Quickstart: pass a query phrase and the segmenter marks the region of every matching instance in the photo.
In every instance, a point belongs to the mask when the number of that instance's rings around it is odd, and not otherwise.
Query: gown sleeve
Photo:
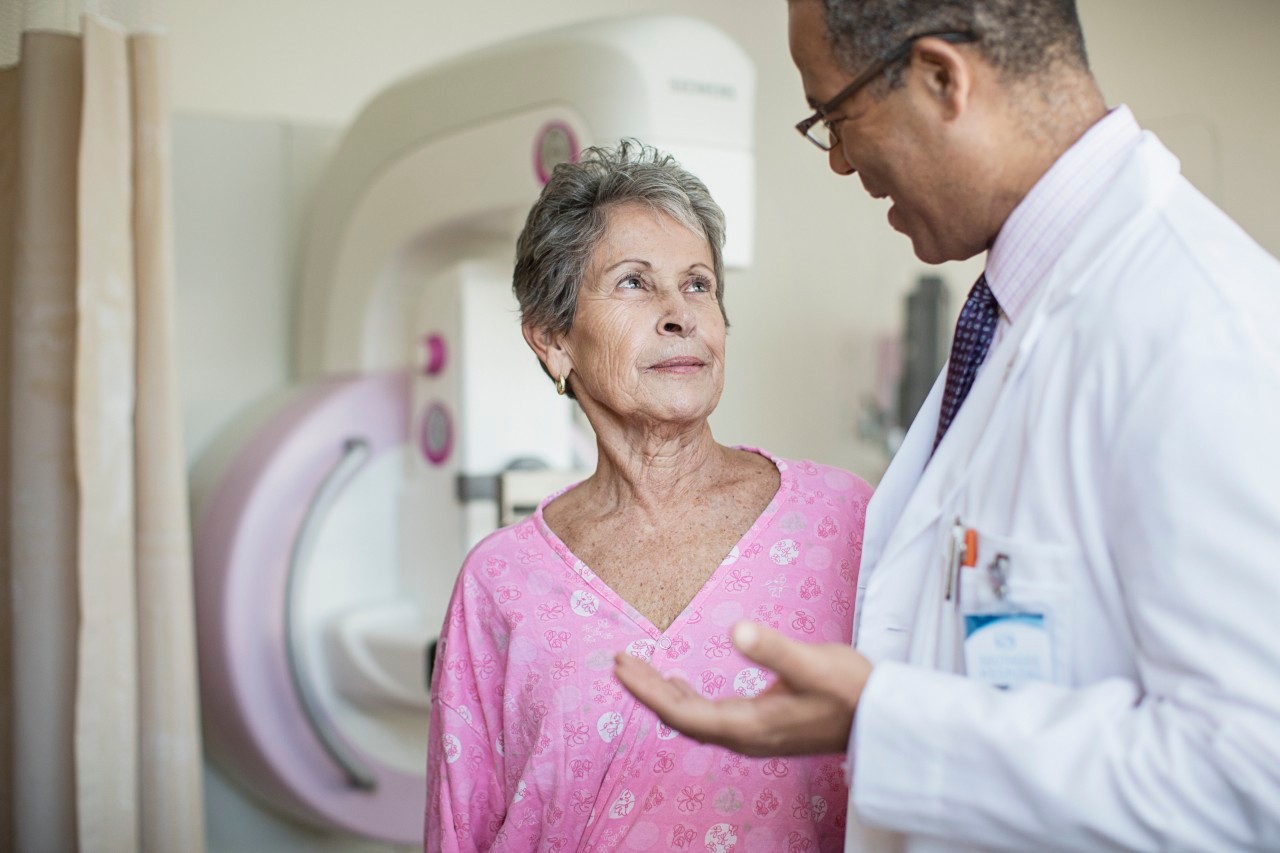
[[[486,736],[444,701],[432,698],[427,773],[428,782],[424,848],[427,853],[455,853],[490,850],[501,824],[503,800],[494,769],[497,758]]]
[[[504,763],[500,743],[503,714],[501,692],[494,680],[477,678],[477,666],[493,667],[498,655],[491,632],[485,629],[493,612],[485,591],[476,581],[470,556],[460,573],[446,616],[432,676],[427,765],[427,794],[423,849],[428,853],[455,853],[491,850],[505,818],[506,802],[500,776]]]

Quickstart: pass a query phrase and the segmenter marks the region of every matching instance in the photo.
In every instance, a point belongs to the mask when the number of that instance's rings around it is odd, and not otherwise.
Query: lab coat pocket
[[[959,577],[959,625],[966,674],[1003,688],[1014,688],[1030,681],[1043,681],[1066,685],[1069,677],[1072,625],[1070,585],[1071,569],[1077,563],[1070,548],[1054,544],[998,536],[977,531],[977,553],[966,560]]]

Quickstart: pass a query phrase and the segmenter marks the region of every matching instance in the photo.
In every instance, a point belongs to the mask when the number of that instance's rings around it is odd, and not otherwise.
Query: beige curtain
[[[0,851],[201,851],[204,845],[200,750],[185,474],[175,372],[165,37],[133,32],[96,14],[41,30],[31,28],[33,1],[3,0],[0,30],[22,29],[16,64],[0,69],[0,485],[0,645]]]

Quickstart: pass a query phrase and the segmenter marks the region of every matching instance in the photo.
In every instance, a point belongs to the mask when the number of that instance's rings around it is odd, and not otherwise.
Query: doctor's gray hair
[[[828,35],[836,60],[848,72],[855,75],[915,35],[933,32],[973,33],[977,38],[974,48],[1009,80],[1017,81],[1035,78],[1062,66],[1088,71],[1088,60],[1075,0],[822,0]],[[905,60],[888,69],[878,88],[881,93],[902,83]],[[815,2],[819,0],[791,0],[791,2]]]
[[[566,332],[572,327],[581,285],[592,253],[607,231],[609,210],[621,204],[638,203],[667,215],[691,231],[705,237],[710,248],[716,282],[716,296],[723,316],[724,271],[722,253],[725,231],[724,214],[701,180],[680,166],[673,157],[629,138],[614,148],[587,148],[577,162],[557,165],[529,213],[517,243],[513,288],[520,305],[522,322],[548,332]]]

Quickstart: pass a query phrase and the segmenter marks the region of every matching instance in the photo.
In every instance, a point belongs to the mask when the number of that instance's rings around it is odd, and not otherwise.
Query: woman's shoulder
[[[778,456],[756,448],[742,448],[750,449],[772,460],[783,476],[784,488],[790,481],[792,489],[812,494],[817,493],[829,497],[840,496],[851,502],[865,504],[870,499],[873,489],[862,477],[845,469],[805,459],[795,459]]]
[[[545,548],[547,544],[537,528],[534,518],[530,516],[505,527],[499,528],[481,539],[468,553],[464,559],[461,571],[461,576],[473,576],[479,579],[491,579],[505,573],[508,566],[519,562],[522,556],[526,557],[532,549]]]
[[[516,613],[526,604],[524,588],[527,584],[529,567],[547,566],[551,549],[539,532],[532,518],[526,518],[509,526],[498,529],[481,539],[465,557],[453,585],[453,591],[445,619],[447,629],[469,625],[463,630],[466,634],[493,638],[506,635],[524,618]]]

